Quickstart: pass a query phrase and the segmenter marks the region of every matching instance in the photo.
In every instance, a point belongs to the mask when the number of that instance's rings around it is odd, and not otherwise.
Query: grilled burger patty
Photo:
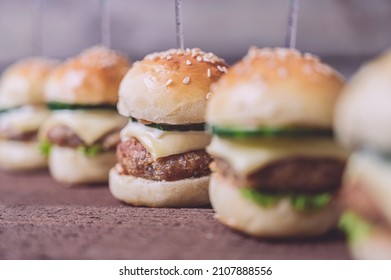
[[[49,129],[46,136],[49,142],[59,146],[75,148],[81,146],[88,146],[84,142],[73,130],[68,127],[64,125],[59,125],[53,127]],[[115,150],[116,146],[120,142],[120,138],[119,131],[111,131],[106,134],[96,141],[93,145],[98,144],[102,146],[104,150]]]
[[[150,154],[140,142],[136,138],[132,138],[128,141],[120,143],[117,148],[117,155],[119,162],[117,169],[119,169],[121,175],[130,175],[156,181],[174,181],[194,177],[202,177],[210,174],[209,164],[212,162],[211,158],[205,150],[192,151],[180,154],[172,155],[154,160],[152,158]]]
[[[280,192],[295,192],[316,193],[334,191],[340,189],[342,176],[345,164],[342,160],[325,158],[318,158],[320,159],[301,157],[292,157],[274,161],[245,177],[235,173],[227,161],[219,158],[216,159],[216,169],[224,176],[235,181],[238,186],[247,187],[262,191],[275,193]]]
[[[5,140],[20,141],[33,141],[37,139],[37,132],[39,131],[31,131],[23,132],[15,131],[11,129],[8,129],[0,131],[0,138],[7,139]]]

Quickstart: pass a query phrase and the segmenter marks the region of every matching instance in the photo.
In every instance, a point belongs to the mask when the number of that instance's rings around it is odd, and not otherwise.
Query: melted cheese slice
[[[5,130],[10,130],[23,133],[26,132],[32,132],[37,131],[41,125],[50,115],[50,111],[44,107],[36,106],[25,106],[19,108],[13,109],[0,115],[0,131]]]
[[[202,131],[187,131],[183,132],[177,131],[166,131],[146,126],[142,124],[134,122],[130,122],[121,132],[121,141],[127,141],[132,137],[137,138],[151,155],[154,160],[161,157],[165,157],[170,155],[177,154],[203,149],[210,143],[211,136]]]
[[[353,186],[354,184],[358,184],[368,192],[377,204],[391,225],[391,162],[383,159],[376,155],[369,152],[356,152],[349,158],[344,177],[344,182],[346,183],[346,187]]]
[[[340,158],[344,160],[348,157],[347,151],[340,147],[331,139],[302,139],[298,140],[288,139],[269,139],[261,140],[257,139],[235,140],[232,139],[228,140],[217,137],[213,137],[211,144],[206,150],[213,156],[226,160],[235,171],[240,174],[246,176],[259,169],[263,166],[273,161],[288,157],[297,156],[322,157],[332,157]]]
[[[64,125],[68,127],[84,141],[87,145],[91,145],[107,133],[111,131],[123,128],[127,124],[128,119],[119,115],[117,112],[108,110],[59,110],[53,112],[51,117],[43,124],[39,134],[40,139],[44,139],[46,137],[48,130],[55,126]]]

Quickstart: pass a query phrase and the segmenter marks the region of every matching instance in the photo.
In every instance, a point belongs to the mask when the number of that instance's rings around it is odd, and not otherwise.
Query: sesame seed
[[[308,60],[312,60],[319,61],[319,57],[309,53],[305,53],[304,56],[304,58]]]
[[[303,72],[308,75],[312,73],[312,69],[310,65],[306,64],[305,64],[303,68]]]
[[[189,78],[188,76],[183,79],[183,84],[187,84],[186,85],[190,83],[190,76]]]
[[[202,57],[201,56],[197,56],[196,60],[197,58],[197,61],[201,62],[202,61]]]
[[[167,60],[171,60],[172,58],[172,56],[171,55],[167,55],[166,58]]]
[[[276,61],[273,59],[269,59],[267,63],[268,67],[270,68],[274,68],[276,65]]]
[[[282,60],[285,60],[288,54],[288,51],[285,49],[281,48],[277,48],[276,51],[277,57]]]
[[[319,73],[324,75],[327,76],[331,74],[331,68],[324,64],[318,64],[317,66],[316,64],[316,69]]]
[[[207,70],[207,75],[210,79],[211,75],[211,71],[209,67]]]
[[[217,65],[217,68],[220,72],[225,73],[227,72],[227,70],[225,66],[223,66]]]
[[[192,63],[190,60],[186,60],[186,64],[189,65],[193,64]]]
[[[172,84],[173,80],[172,79],[170,79],[168,80],[167,81],[165,84],[166,86],[170,86],[168,85]]]
[[[296,57],[300,57],[301,55],[299,51],[295,49],[291,49],[291,54]]]
[[[288,74],[286,69],[282,67],[280,67],[277,71],[278,76],[282,78],[283,78],[287,77],[287,73]]]
[[[210,97],[212,93],[210,91],[208,94],[207,92],[206,99],[208,100]]]

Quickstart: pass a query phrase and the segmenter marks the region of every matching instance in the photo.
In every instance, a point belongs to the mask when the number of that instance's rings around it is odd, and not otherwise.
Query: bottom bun
[[[34,141],[30,142],[18,141],[0,140],[0,168],[11,171],[21,171],[39,169],[47,167],[47,159],[40,151],[38,142]]]
[[[127,175],[120,175],[113,167],[110,172],[109,185],[112,195],[116,198],[124,202],[137,206],[160,207],[191,207],[209,205],[208,185],[209,181],[209,176],[198,178],[192,178],[175,181],[154,181]]]
[[[376,227],[372,233],[359,241],[349,243],[350,250],[352,257],[356,259],[371,260],[382,259],[387,260],[391,260],[391,231]]]
[[[224,178],[218,174],[211,175],[210,190],[209,188],[211,204],[216,212],[217,219],[230,228],[258,237],[278,238],[291,237],[296,237],[315,236],[323,234],[336,227],[341,211],[336,198],[333,199],[326,207],[319,211],[312,213],[304,213],[296,211],[292,208],[289,199],[282,199],[273,206],[264,208],[242,196],[238,187],[234,186],[232,182]]]
[[[74,149],[61,147],[57,146],[53,146],[50,153],[49,160],[49,169],[52,176],[56,181],[71,185],[106,182],[108,181],[108,174],[110,169],[116,162],[116,157],[115,152],[107,152],[88,157]]]

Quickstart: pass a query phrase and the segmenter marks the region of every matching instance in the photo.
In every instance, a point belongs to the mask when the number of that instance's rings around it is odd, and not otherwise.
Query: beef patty
[[[3,139],[15,141],[33,141],[37,139],[37,131],[31,131],[21,132],[10,129],[7,129],[0,131],[0,140],[1,138]]]
[[[216,159],[216,169],[226,177],[230,178],[235,181],[237,186],[246,187],[268,192],[294,192],[317,193],[328,191],[334,191],[340,189],[345,162],[342,160],[330,158],[319,158],[293,157],[274,161],[264,166],[247,176],[243,176],[236,173],[231,167],[228,162],[222,159]]]
[[[81,138],[70,128],[64,125],[59,125],[53,127],[49,129],[46,136],[49,142],[62,147],[68,147],[75,148],[79,146],[87,146]],[[104,150],[115,150],[116,146],[120,142],[120,138],[119,131],[112,131],[107,133],[97,140],[93,145],[101,145]]]
[[[132,138],[128,141],[120,143],[117,148],[117,154],[119,161],[120,170],[121,175],[130,175],[156,181],[174,181],[188,178],[205,176],[210,174],[209,164],[211,163],[211,158],[208,153],[204,150],[191,151],[185,153],[172,155],[154,160],[151,155],[139,141],[135,138]]]

